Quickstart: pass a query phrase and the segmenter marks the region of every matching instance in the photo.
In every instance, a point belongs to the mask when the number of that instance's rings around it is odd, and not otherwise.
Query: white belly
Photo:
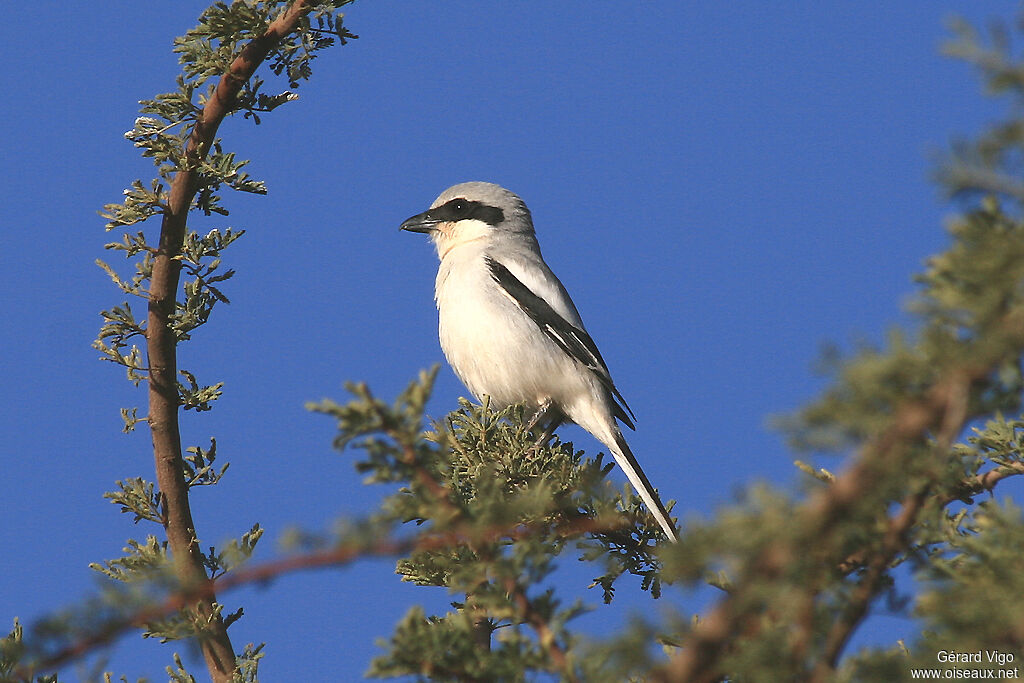
[[[441,346],[453,370],[478,401],[489,395],[492,407],[499,408],[516,403],[540,404],[550,398],[560,405],[572,404],[582,393],[589,394],[592,389],[586,380],[589,373],[579,373],[570,358],[542,333],[538,326],[494,285],[482,259],[472,261],[481,267],[466,268],[464,263],[453,270],[443,264],[439,272],[436,293],[439,315],[439,334]]]

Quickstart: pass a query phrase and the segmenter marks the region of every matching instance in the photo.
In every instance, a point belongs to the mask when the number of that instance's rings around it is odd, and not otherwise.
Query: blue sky
[[[180,364],[206,383],[225,381],[225,394],[210,413],[185,415],[184,442],[205,445],[213,435],[231,468],[222,485],[193,495],[194,515],[205,543],[236,537],[258,520],[268,531],[259,557],[272,557],[275,542],[288,528],[327,529],[338,516],[365,514],[386,491],[363,486],[350,457],[332,452],[333,423],[303,410],[306,401],[344,397],[343,380],[366,381],[380,396],[391,397],[422,369],[441,361],[432,296],[436,258],[426,241],[396,229],[449,185],[470,179],[498,182],[521,194],[532,210],[545,258],[565,283],[639,421],[630,443],[654,483],[682,516],[710,514],[757,480],[792,484],[794,457],[765,422],[810,400],[823,383],[811,370],[823,343],[875,338],[904,318],[901,309],[923,260],[948,242],[942,224],[954,209],[929,180],[937,156],[955,137],[974,133],[999,110],[983,99],[969,67],[938,55],[949,16],[983,20],[1014,5],[976,2],[598,3],[394,2],[353,4],[346,23],[361,38],[318,59],[299,99],[265,117],[263,125],[228,119],[220,135],[270,187],[269,197],[228,196],[232,216],[192,221],[198,232],[229,226],[250,231],[225,254],[238,275],[224,289],[231,299],[182,351]],[[90,348],[103,310],[123,300],[93,260],[115,260],[96,210],[153,170],[122,137],[137,114],[137,100],[171,89],[178,69],[170,42],[193,24],[206,2],[35,3],[1,28],[4,48],[0,205],[4,222],[1,433],[5,445],[0,534],[0,619],[31,619],[76,601],[95,585],[88,563],[116,557],[127,538],[149,534],[100,497],[118,478],[153,475],[147,433],[121,434],[120,407],[141,406],[146,398]],[[382,639],[413,602],[444,611],[446,594],[399,583],[391,560],[372,560],[345,569],[297,575],[223,597],[230,608],[243,603],[247,615],[231,629],[236,646],[266,640],[265,680],[348,680],[360,677]],[[131,636],[112,649],[109,670],[161,680],[172,649]],[[650,613],[661,607],[624,585],[612,607],[599,606],[578,623],[584,633],[609,634],[632,612]],[[451,410],[465,391],[445,365],[430,407],[435,416]],[[600,605],[586,572],[569,565],[559,579],[565,596]],[[888,643],[913,628],[905,618],[874,619],[860,638]],[[568,427],[562,435],[594,453],[599,446],[584,432]],[[670,590],[661,603],[683,600]]]

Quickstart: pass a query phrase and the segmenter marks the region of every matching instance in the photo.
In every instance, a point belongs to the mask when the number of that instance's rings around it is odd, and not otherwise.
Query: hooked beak
[[[429,210],[408,219],[401,224],[400,230],[421,233],[429,233],[437,230],[437,225],[444,221],[436,218]]]

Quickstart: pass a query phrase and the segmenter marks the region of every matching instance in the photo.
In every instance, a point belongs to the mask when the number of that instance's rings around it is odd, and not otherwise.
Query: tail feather
[[[608,445],[616,461],[625,473],[631,484],[672,542],[678,542],[678,534],[672,522],[668,513],[654,488],[640,466],[621,433],[617,428],[614,433],[614,443]]]

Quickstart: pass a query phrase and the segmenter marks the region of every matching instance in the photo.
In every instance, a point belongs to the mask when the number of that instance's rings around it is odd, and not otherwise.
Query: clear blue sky
[[[339,516],[365,514],[385,491],[363,486],[348,457],[332,452],[333,423],[303,410],[305,401],[344,397],[343,380],[366,380],[379,395],[390,398],[422,369],[441,361],[432,297],[435,257],[426,241],[396,228],[453,182],[494,181],[517,191],[532,209],[545,257],[567,286],[640,423],[630,442],[651,478],[682,515],[707,515],[754,481],[794,482],[793,456],[765,421],[810,399],[822,383],[811,370],[823,342],[880,337],[900,313],[923,259],[947,243],[942,223],[952,210],[928,179],[936,156],[955,136],[973,133],[997,111],[980,97],[970,68],[938,55],[950,15],[987,19],[973,0],[888,3],[792,2],[506,3],[508,2],[357,2],[346,22],[361,38],[318,59],[299,100],[265,117],[263,125],[227,120],[220,134],[270,187],[269,197],[228,196],[231,217],[194,220],[197,231],[230,226],[250,231],[225,257],[238,274],[225,288],[232,300],[181,351],[181,364],[207,383],[227,383],[212,413],[184,417],[185,444],[206,444],[212,434],[232,467],[222,485],[193,495],[201,540],[212,544],[239,535],[257,521],[268,529],[259,557],[268,559],[287,528],[325,529]],[[153,170],[122,137],[136,115],[138,100],[171,89],[178,69],[170,41],[191,26],[206,2],[33,3],[5,22],[0,195],[4,239],[0,253],[4,474],[1,478],[0,628],[16,615],[27,621],[80,599],[96,581],[86,564],[118,556],[126,538],[149,534],[100,497],[118,478],[153,475],[147,432],[123,435],[118,411],[146,398],[89,347],[100,323],[98,312],[123,300],[93,259],[113,259],[96,210]],[[235,643],[268,641],[264,680],[356,680],[405,610],[416,601],[443,612],[446,594],[399,583],[390,559],[284,578],[270,586],[222,596],[231,610],[241,602],[247,614],[231,631]],[[646,595],[623,584],[611,608],[585,587],[591,575],[571,565],[558,579],[564,594],[598,606],[578,623],[584,633],[608,634],[630,613],[657,610]],[[161,680],[172,649],[131,636],[114,647],[108,669]],[[451,410],[464,390],[445,365],[430,408],[435,416]],[[862,637],[888,643],[913,629],[906,619],[880,617]],[[594,453],[598,444],[573,427],[562,434]],[[1010,12],[1013,3],[991,3],[984,10]],[[670,589],[662,603],[683,600]]]

